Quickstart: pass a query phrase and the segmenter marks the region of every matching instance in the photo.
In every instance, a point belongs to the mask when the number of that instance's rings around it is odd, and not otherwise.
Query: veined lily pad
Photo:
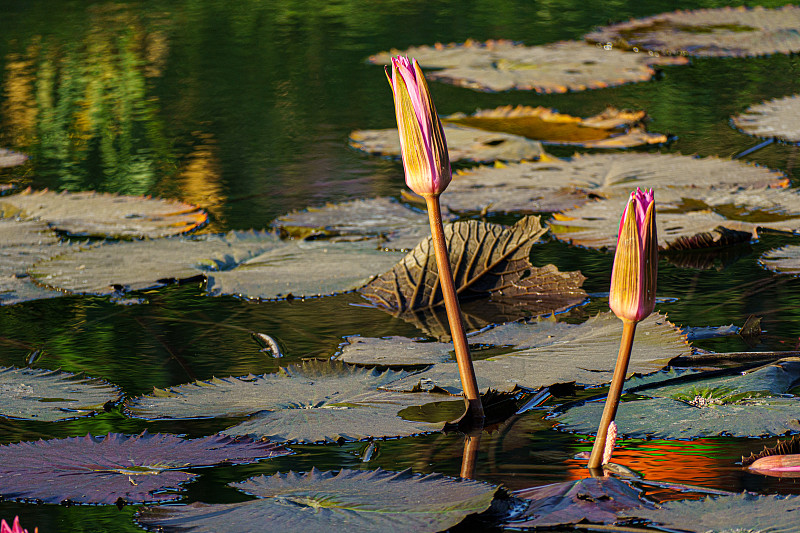
[[[410,365],[431,364],[449,361],[453,359],[450,355],[452,351],[452,344],[441,342],[420,342],[397,336],[377,339],[365,337],[350,336],[345,338],[345,342],[342,347],[342,353],[336,358],[342,362],[366,365],[399,366]]]
[[[480,110],[468,116],[462,113],[458,113],[442,118],[444,124],[452,123],[486,130],[510,133],[541,141],[547,144],[572,145],[590,148],[625,148],[647,144],[658,144],[668,141],[667,135],[647,132],[644,125],[645,112],[621,111],[611,107],[599,114],[585,119],[564,114],[542,107],[519,106],[515,107],[509,105],[490,110]]]
[[[629,518],[637,518],[649,520],[658,525],[677,530],[700,533],[732,533],[743,532],[788,533],[796,531],[800,512],[800,496],[758,495],[749,492],[731,496],[709,497],[702,500],[670,501],[660,504],[657,509],[635,509],[623,511],[619,515]]]
[[[379,237],[387,241],[381,245],[385,248],[405,250],[413,248],[424,238],[430,235],[429,221],[426,213],[408,207],[385,197],[364,200],[360,199],[287,214],[277,218],[272,224],[294,237],[323,236],[335,238],[340,236],[345,238],[359,236]],[[448,213],[443,213],[445,222],[451,218]]]
[[[174,500],[180,496],[174,492],[197,475],[183,471],[192,467],[255,462],[259,459],[287,455],[290,451],[269,442],[238,439],[217,435],[198,439],[188,440],[165,434],[145,434],[129,437],[115,433],[100,437],[91,436],[18,443],[0,446],[0,493],[6,499],[40,500],[46,503],[59,503],[67,501],[74,503],[110,504],[122,502],[133,503]]]
[[[552,265],[539,268],[531,266],[529,259],[532,246],[544,232],[537,217],[526,217],[512,227],[470,220],[447,225],[444,230],[457,294],[463,299],[490,296],[494,299],[511,299],[528,304],[542,314],[553,312],[578,304],[586,298],[586,293],[579,287],[585,278],[578,272],[560,272]],[[443,303],[431,238],[429,237],[412,250],[392,269],[371,282],[359,292],[376,305],[394,313],[400,314],[435,307]]]
[[[37,221],[22,221],[0,218],[0,279],[0,305],[9,305],[30,300],[60,296],[64,293],[40,287],[31,282],[27,271],[33,264],[69,250],[69,244],[61,242],[55,234],[45,223]]]
[[[561,323],[551,319],[541,319],[528,324],[513,323],[500,326],[469,338],[471,344],[509,346],[518,351],[473,362],[480,390],[490,388],[507,392],[518,386],[533,389],[560,383],[576,382],[582,385],[599,385],[610,381],[616,360],[622,328],[622,322],[608,311],[596,316],[579,325]],[[639,323],[628,372],[648,373],[661,369],[671,358],[690,354],[690,349],[683,334],[662,315],[654,314]],[[389,390],[406,391],[438,387],[454,394],[461,393],[461,384],[456,362],[433,364],[430,369],[404,377],[382,387]],[[349,361],[358,362],[357,357],[350,357]],[[411,363],[407,358],[403,364]]]
[[[39,369],[0,367],[0,416],[39,421],[57,421],[91,415],[103,410],[105,404],[120,401],[122,394],[118,387],[103,380],[64,372]]]
[[[534,160],[541,158],[545,153],[540,142],[531,140],[521,136],[498,132],[490,132],[481,129],[452,125],[444,125],[443,130],[447,141],[449,158],[453,161],[489,162],[499,160],[509,161]],[[375,155],[397,158],[401,158],[401,149],[398,130],[396,128],[377,130],[356,130],[350,133],[350,145],[354,148]]]
[[[290,473],[255,477],[232,486],[259,498],[241,503],[213,505],[196,503],[186,506],[165,506],[146,509],[137,517],[139,522],[149,527],[159,527],[166,531],[192,531],[196,533],[226,531],[235,531],[242,533],[268,531],[277,533],[302,531],[306,533],[398,531],[419,533],[444,531],[458,524],[467,516],[485,511],[492,502],[496,487],[476,481],[450,478],[438,474],[422,475],[403,472],[341,470],[337,473],[314,470],[305,474]]]
[[[4,148],[0,148],[0,168],[7,168],[20,165],[24,163],[28,159],[27,155]]]
[[[694,438],[727,435],[739,437],[773,436],[800,429],[798,418],[800,400],[786,393],[800,377],[800,359],[787,359],[730,377],[718,377],[684,383],[670,384],[636,393],[642,398],[620,404],[616,420],[620,433],[637,438],[651,437],[662,439]],[[562,429],[588,434],[595,432],[605,402],[593,401],[570,409],[558,417]]]
[[[790,182],[784,173],[740,162],[712,157],[701,158],[671,154],[615,153],[607,154],[577,155],[568,160],[552,160],[538,162],[478,167],[474,169],[457,172],[447,190],[441,197],[442,206],[456,212],[519,212],[523,213],[561,211],[582,205],[593,198],[625,198],[636,187],[656,189],[658,203],[667,200],[679,200],[683,197],[701,199],[712,189],[787,187]]]
[[[596,46],[589,46],[579,41],[567,41],[538,46],[526,46],[505,40],[491,40],[484,43],[469,41],[459,44],[412,47],[403,51],[394,49],[371,56],[368,61],[381,64],[388,64],[392,56],[403,55],[416,58],[426,70],[426,76],[430,79],[446,82],[483,91],[532,90],[542,93],[560,93],[609,87],[634,82],[648,81],[655,73],[654,65],[678,65],[687,63],[686,58],[668,58],[645,54],[628,53]]]
[[[800,128],[798,124],[800,120],[800,94],[786,97],[774,99],[748,107],[742,114],[737,115],[732,118],[734,126],[748,134],[764,138],[774,138],[784,141],[794,143],[800,142]]]
[[[368,370],[332,361],[310,361],[284,368],[278,373],[200,381],[164,390],[126,402],[126,410],[133,416],[148,419],[174,419],[245,416],[255,414],[250,419],[225,431],[229,435],[246,434],[255,437],[267,437],[274,441],[313,442],[363,439],[369,437],[404,436],[441,430],[443,423],[412,422],[400,419],[396,414],[407,406],[424,404],[438,400],[442,396],[424,393],[407,394],[378,391],[378,387],[405,376],[406,372]]]
[[[72,235],[82,235],[121,238],[161,237],[182,234],[197,228],[206,222],[207,214],[195,206],[174,200],[156,199],[147,197],[125,196],[105,193],[87,192],[72,193],[68,192],[34,191],[28,189],[18,194],[0,197],[0,211],[29,219],[42,220],[54,228]]]
[[[601,43],[611,42],[626,48],[638,48],[669,54],[679,54],[697,56],[730,57],[758,56],[776,53],[790,54],[800,51],[800,36],[796,30],[800,25],[800,6],[787,5],[780,8],[770,9],[758,6],[753,8],[731,7],[670,12],[604,27],[585,36],[587,41]]]

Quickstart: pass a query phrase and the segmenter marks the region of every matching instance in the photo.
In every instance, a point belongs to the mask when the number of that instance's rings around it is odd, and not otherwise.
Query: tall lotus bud
[[[451,172],[447,146],[441,122],[438,116],[422,71],[416,60],[410,60],[405,57],[391,58],[392,64],[391,77],[387,74],[393,93],[406,181],[409,188],[421,196],[437,195],[445,190],[451,179]]]
[[[631,195],[622,216],[619,228],[619,233],[612,274],[609,301],[610,308],[620,319],[638,323],[648,316],[654,310],[657,274],[658,252],[655,213],[654,194],[652,190],[645,191],[638,188]]]

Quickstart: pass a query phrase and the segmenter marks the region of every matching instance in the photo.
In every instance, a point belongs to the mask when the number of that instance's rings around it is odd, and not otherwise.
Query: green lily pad
[[[792,143],[800,143],[800,128],[798,124],[800,120],[800,95],[794,95],[770,100],[749,107],[742,113],[731,118],[733,125],[745,133],[762,138],[773,138]]]
[[[26,368],[0,367],[0,416],[11,418],[51,422],[93,415],[104,410],[104,405],[118,402],[122,396],[120,389],[107,381],[66,372]]]
[[[148,527],[159,527],[166,531],[216,532],[220,531],[257,532],[268,530],[273,533],[302,531],[306,533],[398,531],[419,533],[444,531],[456,525],[469,515],[488,510],[497,487],[476,481],[451,478],[437,474],[423,475],[404,472],[342,470],[337,473],[314,470],[306,474],[288,473],[257,477],[230,485],[258,498],[241,503],[212,505],[196,503],[185,506],[168,506],[152,507],[140,512],[136,520]]]
[[[494,346],[508,346],[517,351],[475,361],[474,366],[479,388],[506,391],[519,387],[534,389],[560,383],[576,382],[582,385],[599,385],[610,381],[617,356],[622,328],[622,322],[608,311],[577,325],[557,322],[553,319],[542,319],[529,323],[514,323],[500,326],[469,338],[469,343]],[[628,372],[649,373],[663,368],[672,358],[689,354],[691,350],[684,335],[662,315],[653,314],[638,325]],[[456,363],[435,363],[431,368],[402,378],[382,386],[386,390],[406,391],[431,389],[435,386],[454,394],[461,394],[461,384]],[[359,362],[354,356],[349,361]],[[394,341],[386,339],[387,344]]]
[[[398,366],[411,365],[430,364],[451,361],[452,344],[442,342],[420,342],[404,337],[396,336],[377,339],[373,338],[354,336],[345,337],[345,342],[342,347],[342,353],[336,358],[342,362],[366,365]]]
[[[752,8],[742,7],[725,7],[714,9],[682,10],[629,21],[601,28],[586,35],[585,40],[598,43],[613,43],[627,49],[635,48],[668,54],[714,57],[735,57],[758,56],[776,53],[790,54],[800,51],[800,34],[796,31],[800,24],[800,6],[788,5],[779,8],[770,9],[758,6]]]
[[[728,435],[738,437],[775,436],[800,429],[798,418],[800,401],[787,393],[800,376],[800,359],[787,359],[730,377],[716,377],[686,383],[670,384],[637,392],[640,398],[620,404],[616,419],[620,433],[636,438],[651,437],[661,439],[695,438]],[[562,425],[560,429],[590,434],[596,431],[604,405],[604,401],[595,401],[571,408],[557,418]]]
[[[358,440],[370,437],[398,437],[442,430],[443,424],[402,420],[396,413],[409,406],[420,405],[441,399],[440,395],[423,393],[405,394],[376,390],[383,385],[406,376],[407,372],[369,370],[331,361],[311,361],[283,368],[279,373],[253,376],[218,378],[155,391],[149,395],[127,401],[125,409],[132,416],[150,420],[253,416],[242,423],[224,431],[227,435],[248,435],[255,438],[266,437],[273,441],[314,442],[345,440]]]
[[[759,263],[765,268],[775,272],[795,275],[800,274],[800,245],[786,245],[786,246],[768,251],[761,256]]]
[[[0,168],[7,168],[20,165],[27,161],[28,157],[27,155],[4,148],[0,148]]]
[[[28,189],[17,194],[0,197],[0,210],[7,216],[11,214],[25,219],[42,220],[54,228],[71,235],[122,238],[164,237],[186,233],[204,224],[207,220],[207,214],[195,206],[174,200],[156,199],[148,197],[126,196],[106,193],[86,192],[73,193],[69,192],[35,191]]]
[[[688,63],[685,58],[670,58],[644,54],[629,53],[590,45],[579,41],[566,41],[538,46],[526,46],[506,40],[491,40],[484,43],[472,41],[456,44],[412,47],[406,50],[392,50],[369,57],[371,63],[389,64],[391,57],[401,55],[416,58],[426,71],[427,78],[483,91],[494,92],[510,90],[532,90],[542,93],[560,93],[602,88],[635,82],[648,81],[655,74],[654,65],[680,65]]]
[[[443,129],[447,142],[449,158],[453,161],[487,162],[499,160],[509,161],[534,160],[544,156],[544,151],[540,142],[531,140],[521,136],[454,125],[445,125]],[[396,158],[401,158],[401,149],[398,130],[396,128],[379,130],[356,130],[351,132],[349,143],[354,148],[373,155]]]

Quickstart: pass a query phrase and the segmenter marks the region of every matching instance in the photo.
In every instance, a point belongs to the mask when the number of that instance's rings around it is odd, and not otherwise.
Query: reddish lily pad
[[[27,155],[4,148],[0,148],[0,169],[7,168],[20,165],[27,161],[28,157]]]
[[[649,81],[655,73],[654,65],[679,65],[687,63],[686,58],[669,58],[648,54],[638,54],[588,45],[579,41],[566,41],[539,46],[526,46],[506,40],[491,40],[483,43],[473,41],[457,44],[412,47],[402,51],[396,49],[371,56],[368,61],[375,63],[388,64],[392,56],[403,55],[416,58],[422,66],[442,70],[426,70],[426,76],[430,79],[454,84],[478,90],[493,92],[511,90],[534,90],[541,93],[560,93],[609,87],[634,82]]]
[[[749,107],[742,113],[733,117],[732,121],[735,127],[750,135],[763,138],[773,138],[792,143],[800,142],[800,105],[800,94],[786,97],[773,99]]]
[[[149,527],[159,527],[166,531],[191,531],[196,533],[227,531],[247,532],[266,531],[280,532],[301,531],[305,533],[399,531],[419,533],[444,531],[458,524],[468,515],[480,513],[488,509],[497,487],[472,480],[450,478],[437,474],[423,475],[404,472],[342,470],[337,473],[314,470],[306,474],[288,473],[257,477],[230,485],[258,498],[254,500],[231,504],[212,505],[196,503],[186,506],[164,506],[145,509],[138,517],[139,522]]]
[[[184,470],[191,467],[247,463],[288,454],[289,450],[268,442],[233,438],[219,435],[189,440],[166,434],[145,434],[130,437],[115,433],[99,437],[91,436],[18,443],[0,446],[0,493],[5,499],[34,500],[50,503],[66,502],[103,504],[166,501],[180,498],[176,491],[184,484],[197,476]]]
[[[790,54],[800,51],[800,36],[796,30],[800,25],[800,6],[787,5],[779,8],[771,9],[758,6],[752,8],[742,7],[728,7],[670,12],[604,27],[585,36],[587,41],[599,43],[613,43],[627,49],[638,48],[655,52],[696,56],[725,57],[759,56],[776,53]]]

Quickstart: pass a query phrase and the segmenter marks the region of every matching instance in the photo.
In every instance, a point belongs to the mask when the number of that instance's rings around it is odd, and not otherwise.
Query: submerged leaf
[[[289,454],[288,450],[268,442],[237,439],[219,435],[189,440],[166,434],[145,434],[129,437],[114,432],[100,438],[91,436],[18,443],[0,446],[0,494],[7,499],[40,500],[46,503],[59,503],[67,501],[75,503],[111,504],[120,502],[135,503],[177,499],[179,495],[165,490],[177,490],[197,475],[183,471],[192,467],[243,463]]]
[[[0,210],[7,214],[11,212],[25,219],[42,220],[54,228],[71,235],[125,238],[162,237],[182,234],[197,228],[207,221],[207,214],[195,206],[174,200],[157,199],[148,197],[126,196],[106,193],[86,192],[73,193],[69,192],[35,191],[28,189],[20,193],[0,198]]]
[[[626,48],[638,47],[647,50],[670,54],[715,57],[733,57],[758,56],[776,53],[794,53],[800,51],[800,36],[796,30],[800,25],[800,6],[787,5],[779,8],[771,9],[758,6],[752,8],[740,7],[725,7],[714,9],[682,10],[629,21],[601,28],[586,35],[586,40],[603,44],[612,42]]]
[[[534,90],[541,93],[560,93],[609,87],[634,82],[648,81],[655,74],[654,65],[681,65],[689,62],[684,58],[671,58],[609,50],[577,41],[565,41],[538,46],[526,46],[506,40],[492,40],[482,43],[473,41],[457,44],[412,47],[403,51],[394,49],[371,56],[368,61],[375,63],[388,64],[392,56],[402,55],[415,58],[427,68],[440,69],[426,71],[426,76],[431,79],[489,92],[512,90]]]
[[[418,533],[444,531],[458,524],[467,516],[485,511],[491,504],[497,487],[476,481],[450,478],[437,474],[424,475],[402,472],[341,470],[337,473],[314,470],[305,474],[290,473],[256,477],[230,485],[259,498],[241,503],[213,505],[197,503],[186,506],[165,506],[150,508],[140,512],[137,521],[149,527],[159,527],[166,531],[192,531],[197,533],[227,531],[242,533],[263,531],[280,532],[328,533],[334,531],[352,533],[386,531],[400,531]]]
[[[578,304],[586,298],[586,293],[579,287],[585,278],[578,272],[560,272],[552,265],[540,268],[531,266],[529,259],[532,246],[545,231],[540,225],[538,217],[526,217],[511,227],[471,220],[455,222],[446,226],[444,232],[457,293],[460,299],[488,297],[498,300],[513,299],[537,310],[538,314],[550,313]],[[371,282],[359,292],[377,306],[398,314],[408,313],[441,305],[443,301],[431,238],[429,237],[412,250],[392,269]]]
[[[735,127],[748,134],[763,138],[775,138],[785,141],[795,143],[800,142],[800,105],[800,94],[785,97],[772,99],[749,107],[742,113],[733,117],[732,121]]]
[[[103,410],[104,405],[120,401],[122,394],[119,388],[104,380],[58,371],[24,368],[0,367],[0,416],[11,418],[51,422],[92,415]]]

